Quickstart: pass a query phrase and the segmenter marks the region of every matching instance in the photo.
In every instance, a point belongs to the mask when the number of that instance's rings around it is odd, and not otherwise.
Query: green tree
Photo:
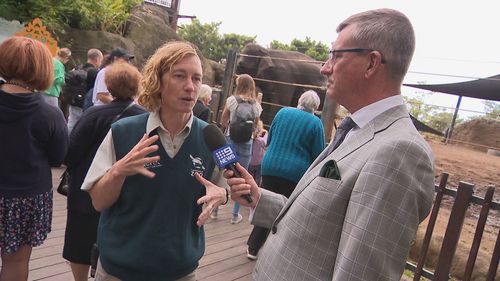
[[[453,113],[444,111],[444,110],[432,105],[425,105],[424,100],[428,93],[420,93],[413,97],[403,96],[404,99],[408,105],[410,114],[412,115],[420,121],[433,128],[439,131],[443,132],[451,125],[453,117]],[[457,118],[454,123],[457,124],[463,122],[463,119]]]
[[[140,0],[23,0],[5,0],[0,5],[0,17],[4,17],[8,20],[17,20],[24,23],[28,22],[36,18],[40,18],[49,30],[63,32],[68,27],[91,30],[101,30],[115,33],[123,35],[125,25],[130,15],[130,10],[135,6],[143,2]]]
[[[274,40],[270,42],[270,48],[273,49],[283,50],[290,51],[297,51],[297,49],[292,46],[289,45],[278,41],[276,40]]]
[[[403,96],[404,99],[409,107],[409,111],[411,115],[412,115],[419,120],[423,122],[425,122],[429,116],[433,109],[432,106],[426,105],[423,101],[426,95],[426,94],[421,93],[423,94],[419,94],[414,97]]]
[[[486,116],[493,119],[500,120],[500,104],[499,102],[491,101],[484,101],[484,108],[486,112]]]
[[[200,50],[205,57],[213,59],[215,54],[220,53],[222,37],[219,34],[219,27],[222,22],[218,22],[208,23],[202,24],[199,20],[193,19],[190,24],[181,25],[179,29],[178,34],[186,40],[198,46]]]
[[[235,33],[220,35],[219,32],[219,27],[222,22],[208,23],[203,24],[198,20],[194,18],[190,24],[186,24],[181,26],[178,33],[181,37],[197,46],[205,57],[217,61],[226,57],[228,50],[234,48],[239,51],[249,42],[254,42],[256,37],[234,34]]]
[[[228,52],[230,49],[234,49],[240,52],[246,44],[255,42],[256,36],[251,36],[241,35],[233,33],[229,33],[231,34],[224,34],[223,37],[222,41],[223,43],[221,49],[221,53],[214,57],[214,60],[218,61],[222,58],[226,57]]]
[[[73,21],[69,23],[71,27],[93,30],[103,30],[118,34],[123,35],[125,31],[125,25],[130,15],[130,10],[135,6],[141,3],[141,0],[97,0],[85,1],[79,0],[72,6],[74,15],[72,19]]]
[[[305,37],[307,38],[304,40],[300,40],[296,39],[292,40],[291,45],[295,47],[297,51],[301,52],[319,61],[326,61],[328,57],[328,51],[329,49],[327,45],[319,41],[313,40],[309,37]]]
[[[429,115],[425,121],[426,125],[427,125],[441,132],[443,132],[450,126],[451,126],[453,115],[453,113],[442,111],[441,112],[430,114]],[[459,118],[457,118],[455,122],[455,126],[456,125],[460,123],[464,121],[463,120]]]
[[[305,54],[316,60],[321,61],[326,61],[328,57],[328,46],[318,41],[313,40],[307,36],[305,40],[293,39],[289,45],[280,42],[274,39],[270,44],[270,48],[275,49],[291,51],[297,51]]]
[[[47,27],[51,30],[61,29],[65,26],[63,17],[68,10],[67,4],[71,3],[66,0],[27,0],[23,1],[13,0],[4,0],[0,5],[0,17],[6,18],[8,20],[17,20],[23,23],[31,22],[35,18],[40,18]]]
[[[204,56],[213,60],[218,61],[226,56],[229,49],[235,49],[240,52],[246,44],[251,42],[255,42],[256,36],[239,35],[234,33],[221,35],[219,33],[219,27],[222,22],[208,23],[203,24],[198,20],[194,18],[190,24],[182,25],[178,33],[184,39],[198,46]],[[318,41],[313,40],[307,36],[305,40],[294,39],[289,45],[275,40],[270,43],[270,48],[289,51],[297,51],[305,54],[319,61],[326,61],[328,57],[328,46]]]

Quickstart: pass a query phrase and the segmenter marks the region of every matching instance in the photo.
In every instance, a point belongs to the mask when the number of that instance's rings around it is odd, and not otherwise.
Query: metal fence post
[[[222,111],[225,105],[226,99],[231,93],[233,86],[233,78],[236,66],[236,59],[237,55],[236,50],[230,49],[227,55],[224,76],[222,83],[223,85],[221,95],[219,98],[219,102],[218,107],[215,118],[216,122],[220,124],[220,119],[222,115]]]

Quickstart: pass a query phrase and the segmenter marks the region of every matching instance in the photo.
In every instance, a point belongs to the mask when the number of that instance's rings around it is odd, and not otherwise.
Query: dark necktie
[[[345,117],[337,129],[335,135],[334,134],[333,144],[330,149],[329,153],[334,150],[342,143],[345,138],[347,134],[356,124],[351,118],[352,117]]]

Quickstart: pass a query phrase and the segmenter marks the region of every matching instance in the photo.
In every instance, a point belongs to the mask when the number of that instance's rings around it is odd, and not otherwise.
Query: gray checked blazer
[[[430,212],[434,190],[434,174],[433,155],[431,149],[412,124],[405,106],[398,106],[387,110],[358,131],[327,156],[324,150],[306,172],[289,199],[264,189],[251,223],[271,229],[271,233],[260,253],[252,276],[253,280],[291,281],[296,280],[333,280],[337,281],[358,280],[400,280],[409,250],[419,224]],[[325,161],[336,160],[341,176],[341,180],[320,177],[319,172]]]

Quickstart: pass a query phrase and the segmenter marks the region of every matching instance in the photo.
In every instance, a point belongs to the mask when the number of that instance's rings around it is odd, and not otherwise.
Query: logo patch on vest
[[[191,154],[190,156],[193,167],[191,170],[191,176],[195,177],[194,176],[195,173],[203,174],[205,170],[205,167],[203,166],[203,162],[201,158],[199,157],[193,157]]]

